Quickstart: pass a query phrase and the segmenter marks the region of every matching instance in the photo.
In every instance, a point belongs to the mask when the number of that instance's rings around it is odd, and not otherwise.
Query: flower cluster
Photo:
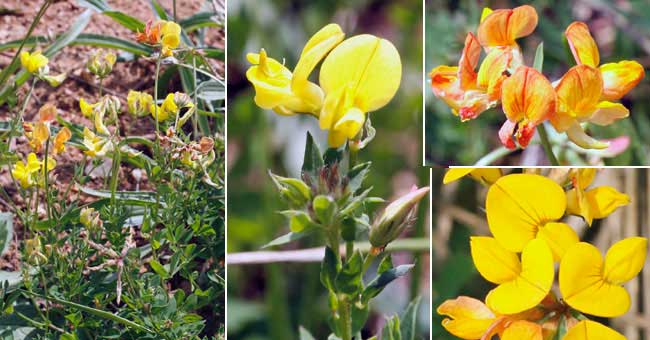
[[[595,169],[567,170],[557,169],[547,177],[529,173],[502,176],[498,173],[486,173],[484,169],[454,169],[446,174],[445,182],[449,182],[468,174],[489,186],[486,199],[486,213],[491,236],[479,236],[470,238],[471,254],[477,271],[487,280],[498,285],[486,295],[485,302],[465,296],[446,301],[438,307],[438,313],[449,317],[441,323],[451,333],[463,339],[490,339],[497,334],[500,339],[596,339],[589,334],[600,334],[602,339],[625,339],[622,335],[596,322],[588,320],[582,313],[599,317],[616,317],[625,314],[630,306],[630,295],[622,285],[636,276],[642,269],[647,254],[647,238],[631,237],[619,241],[610,247],[604,258],[597,247],[582,241],[571,226],[561,221],[566,214],[582,216],[590,226],[593,219],[605,218],[619,207],[629,203],[629,197],[608,186],[587,189],[595,176]],[[558,280],[559,292],[552,290],[556,275],[555,264],[559,264]]]
[[[500,104],[507,119],[498,134],[503,145],[511,149],[528,145],[539,124],[549,121],[558,132],[566,132],[569,139],[579,146],[588,149],[603,149],[608,147],[608,143],[594,139],[586,134],[581,123],[591,123],[599,125],[608,125],[629,115],[628,109],[616,102],[634,87],[644,76],[643,67],[635,61],[624,61],[600,65],[598,48],[586,25],[581,22],[573,22],[564,33],[577,64],[569,69],[561,79],[552,83],[537,69],[525,65],[521,49],[515,40],[531,34],[537,25],[538,17],[534,7],[524,5],[513,9],[484,10],[477,34],[468,33],[458,66],[442,65],[434,68],[430,74],[434,94],[445,101],[462,121],[476,118],[483,112]],[[479,66],[481,48],[485,49],[486,55]]]
[[[162,55],[167,57],[173,55],[173,49],[177,48],[180,44],[181,27],[176,22],[161,20],[154,22],[148,21],[143,32],[138,32],[135,39],[139,42],[155,46],[160,46],[161,48]]]
[[[264,49],[257,53],[248,53],[247,58],[252,65],[245,74],[256,90],[255,103],[263,109],[271,109],[282,115],[292,115],[298,113],[311,114],[319,119],[320,128],[329,131],[328,141],[331,147],[339,147],[349,140],[360,142],[367,114],[384,106],[392,99],[400,85],[402,70],[400,56],[393,44],[387,40],[368,34],[357,35],[344,40],[345,34],[337,24],[329,24],[312,36],[303,49],[293,73],[282,63],[269,57]],[[311,72],[322,61],[319,77],[319,85],[308,80]]]
[[[25,122],[23,125],[24,134],[33,152],[29,153],[25,161],[17,161],[12,171],[12,176],[20,184],[22,188],[26,189],[37,184],[44,185],[44,177],[57,166],[54,156],[65,151],[65,144],[71,137],[71,131],[65,126],[60,128],[52,140],[51,137],[51,125],[56,120],[57,108],[51,104],[46,104],[40,108],[37,116],[38,120],[34,122]],[[37,153],[43,153],[43,160],[39,160]]]
[[[57,75],[50,75],[48,63],[49,63],[49,59],[40,51],[36,51],[32,53],[23,50],[20,55],[21,66],[28,72],[37,78],[48,82],[51,86],[55,87],[61,84],[66,77],[65,72]]]

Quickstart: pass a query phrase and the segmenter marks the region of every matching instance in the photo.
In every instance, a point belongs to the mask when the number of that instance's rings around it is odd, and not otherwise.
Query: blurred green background
[[[268,170],[283,176],[297,176],[302,162],[306,131],[311,131],[324,151],[326,144],[326,134],[319,130],[316,119],[306,116],[280,117],[272,112],[259,109],[253,102],[254,91],[243,75],[249,66],[244,55],[264,47],[271,57],[281,60],[292,70],[305,43],[313,33],[330,22],[338,22],[349,37],[361,33],[375,34],[393,42],[401,54],[403,66],[403,76],[400,89],[389,105],[371,114],[373,125],[377,130],[377,136],[360,154],[360,161],[373,161],[373,169],[366,183],[374,187],[372,195],[393,199],[413,184],[422,186],[429,183],[429,171],[422,166],[422,16],[422,2],[417,0],[393,1],[287,1],[228,0],[228,13],[228,252],[255,251],[274,238],[289,231],[285,219],[275,211],[285,209],[268,175]],[[325,339],[329,333],[327,325],[327,297],[319,279],[319,263],[286,264],[268,265],[228,265],[228,337],[234,339],[297,339],[298,325],[304,326],[318,339]],[[428,251],[420,256],[404,253],[393,254],[395,263],[418,262],[415,271],[386,290],[373,307],[374,313],[364,334],[381,329],[385,317],[401,312],[415,295],[424,294],[420,322],[420,335],[428,339],[429,313]],[[419,220],[408,236],[421,237],[428,235],[427,202],[423,202]],[[282,249],[297,249],[322,245],[324,241],[311,237],[286,246]],[[311,79],[317,80],[315,69]]]
[[[647,68],[650,63],[650,2],[646,0],[607,1],[451,1],[426,0],[425,41],[425,69],[427,73],[437,65],[457,65],[466,35],[469,31],[476,32],[483,7],[500,8],[512,8],[522,4],[529,4],[536,8],[539,16],[539,22],[534,34],[519,41],[527,64],[531,65],[537,45],[543,41],[545,54],[543,71],[552,81],[560,78],[573,63],[573,58],[564,40],[563,32],[570,23],[577,20],[586,22],[599,47],[601,64],[626,59],[634,59]],[[448,106],[434,96],[427,82],[425,93],[426,102],[425,117],[425,160],[426,164],[449,165],[472,165],[484,155],[501,146],[496,133],[506,118],[498,108],[485,112],[477,119],[463,123],[452,114]],[[643,81],[623,99],[622,103],[631,110],[630,117],[606,127],[590,126],[591,134],[599,138],[610,138],[626,135],[631,139],[630,147],[617,157],[605,159],[605,165],[650,165],[650,118],[648,114],[650,107],[650,85],[647,74]],[[545,161],[541,147],[532,145],[524,152],[518,151],[503,159],[495,165],[506,165],[529,164],[541,158]]]

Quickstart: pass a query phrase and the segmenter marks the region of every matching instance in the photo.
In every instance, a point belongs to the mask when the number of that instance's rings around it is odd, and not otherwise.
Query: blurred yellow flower
[[[353,139],[359,134],[366,119],[366,113],[377,110],[387,104],[396,93],[400,85],[402,73],[402,67],[399,53],[390,41],[372,35],[364,34],[349,38],[338,45],[328,55],[321,66],[319,82],[325,94],[325,98],[319,119],[321,129],[329,130],[328,142],[331,147],[339,147],[348,139]]]
[[[544,240],[534,239],[526,244],[521,255],[521,260],[516,254],[504,248],[494,237],[471,237],[470,243],[472,259],[479,273],[487,280],[499,285],[489,292],[486,298],[487,307],[498,314],[513,314],[525,311],[538,305],[547,295],[550,291],[554,278],[553,254]]]
[[[603,317],[615,317],[625,314],[630,306],[630,296],[622,284],[630,280],[640,272],[645,262],[647,250],[647,239],[642,237],[630,237],[615,243],[607,252],[604,261],[599,250],[591,244],[582,242],[578,243],[568,250],[560,263],[559,284],[564,300],[568,305],[577,310],[592,315]]]
[[[161,33],[161,41],[162,51],[163,55],[168,56],[172,55],[172,50],[178,47],[180,43],[180,38],[181,28],[176,22],[167,21],[163,23],[162,22],[160,31]]]
[[[62,127],[56,135],[53,142],[53,154],[57,154],[61,153],[65,151],[65,143],[70,139],[72,135],[70,130],[66,127]]]
[[[153,103],[153,97],[149,94],[144,92],[129,90],[127,97],[127,104],[129,112],[135,116],[139,117],[148,114],[150,108]]]
[[[532,322],[524,320],[515,321],[507,327],[500,338],[500,340],[543,340],[542,328],[539,324]]]
[[[86,127],[84,127],[84,133],[83,144],[86,149],[85,154],[93,158],[98,157],[103,157],[108,153],[112,152],[114,148],[112,143],[107,138],[99,136],[94,133]]]
[[[48,58],[44,55],[43,55],[41,51],[37,51],[30,53],[26,51],[22,51],[20,55],[21,64],[28,72],[34,74],[38,74],[42,72],[48,63]]]
[[[113,52],[103,53],[99,50],[93,53],[87,62],[86,65],[89,71],[94,74],[100,79],[104,78],[111,72],[116,61],[116,56]]]
[[[564,216],[566,209],[566,196],[562,187],[552,180],[539,175],[529,174],[512,174],[499,178],[488,190],[486,201],[486,211],[489,227],[496,240],[506,249],[512,252],[521,252],[532,239],[543,239],[552,251],[554,261],[559,261],[568,248],[579,241],[577,234],[567,223],[555,222]]]
[[[175,118],[178,113],[179,109],[174,100],[174,94],[170,92],[166,97],[161,105],[162,106],[158,106],[153,103],[150,105],[150,113],[155,120],[156,115],[159,121],[165,121],[171,117]]]
[[[94,107],[98,104],[92,104],[87,102],[84,98],[80,98],[79,101],[80,109],[82,113],[85,117],[90,118],[92,119],[93,115],[93,113]]]
[[[29,153],[26,162],[17,161],[12,171],[13,176],[20,184],[24,188],[28,188],[35,184],[35,177],[41,169],[41,163],[38,159],[35,153]]]
[[[571,214],[583,217],[586,222],[591,225],[594,219],[601,219],[606,217],[612,213],[618,208],[626,205],[630,203],[630,199],[628,195],[622,193],[610,186],[601,186],[587,190],[587,188],[592,183],[597,169],[589,168],[574,170],[571,178],[574,188],[566,192],[567,198],[567,212]]]

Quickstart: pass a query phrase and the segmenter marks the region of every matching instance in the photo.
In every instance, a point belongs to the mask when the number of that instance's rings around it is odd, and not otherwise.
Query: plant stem
[[[339,314],[341,325],[341,340],[352,340],[352,320],[350,308],[350,304],[345,295],[339,295],[338,299],[339,301],[338,306],[339,304]]]
[[[115,214],[116,205],[115,202],[115,197],[117,189],[117,182],[120,165],[121,159],[121,154],[117,145],[114,148],[112,162],[113,162],[112,166],[111,181],[110,185],[111,195],[111,208],[114,216]]]
[[[348,260],[353,254],[354,252],[354,241],[346,241],[346,251],[345,255]]]
[[[476,167],[480,167],[490,165],[496,161],[500,158],[505,156],[509,154],[515,150],[512,150],[502,146],[492,151],[477,161],[474,166]]]
[[[46,209],[47,211],[48,220],[52,219],[51,208],[51,201],[49,193],[49,185],[48,160],[50,140],[49,135],[46,141],[45,148],[43,169],[44,183],[44,188],[45,198],[47,205]]]
[[[99,93],[98,94],[99,98],[97,99],[101,99],[103,92],[103,78],[99,78],[99,82],[98,89]]]
[[[560,165],[552,150],[552,147],[550,143],[546,129],[544,124],[543,123],[539,125],[538,126],[538,131],[543,148],[550,163],[554,166],[558,166]]]
[[[364,261],[362,269],[362,273],[365,273],[369,268],[373,261],[376,257],[376,256],[372,251],[368,253]]]
[[[173,17],[174,21],[178,21],[177,17],[176,4],[176,0],[173,0]]]
[[[157,59],[156,64],[154,84],[154,97],[155,115],[154,114],[155,121],[156,133],[158,136],[159,132],[159,119],[158,96],[158,89],[160,66],[162,58],[162,51],[160,51]],[[159,139],[157,135],[156,137],[157,145],[159,145]]]

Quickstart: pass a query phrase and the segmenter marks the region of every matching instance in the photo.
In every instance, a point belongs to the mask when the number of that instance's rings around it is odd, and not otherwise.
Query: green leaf
[[[357,165],[350,170],[347,176],[349,180],[348,185],[348,189],[351,193],[355,193],[361,186],[366,178],[370,170],[371,162],[366,162]]]
[[[111,18],[118,23],[124,27],[134,32],[142,32],[145,27],[144,23],[138,19],[129,15],[119,11],[104,11],[103,14]]]
[[[77,0],[78,4],[83,7],[93,9],[100,12],[111,10],[110,6],[103,0]]]
[[[59,340],[77,340],[78,338],[77,339],[76,335],[69,333],[68,334],[67,332],[60,335]]]
[[[156,13],[159,18],[163,20],[169,20],[168,15],[164,8],[155,0],[151,0],[150,3],[152,7],[152,8]]]
[[[538,46],[536,50],[533,66],[537,71],[542,72],[544,57],[544,45],[542,41]]]
[[[356,220],[353,218],[346,218],[342,221],[341,226],[341,236],[343,240],[351,242],[355,241],[358,229],[357,226]]]
[[[314,141],[313,137],[308,131],[307,133],[305,151],[304,155],[304,159],[302,167],[302,172],[315,176],[318,174],[316,173],[323,165],[323,161],[321,153],[318,147]]]
[[[341,267],[340,259],[338,258],[330,247],[326,247],[323,261],[321,265],[321,269],[320,278],[322,284],[327,287],[329,291],[335,292],[336,290],[335,284],[337,275]]]
[[[568,330],[568,327],[566,318],[564,314],[562,314],[559,319],[558,328],[553,339],[554,340],[562,340],[566,334]]]
[[[214,13],[208,12],[200,12],[179,21],[179,25],[187,32],[191,32],[198,29],[206,27],[218,27],[220,26],[216,21],[212,19],[214,17]]]
[[[315,197],[312,203],[315,214],[321,224],[326,225],[331,224],[334,219],[337,210],[336,203],[331,197],[324,195],[320,195]]]
[[[410,303],[401,319],[401,323],[400,330],[402,340],[415,340],[416,338],[417,315],[419,308],[421,297],[418,296]]]
[[[136,205],[154,205],[159,204],[163,206],[167,206],[164,202],[157,200],[155,192],[137,191],[119,191],[115,192],[115,199],[131,204]],[[79,186],[79,189],[85,194],[97,197],[106,198],[111,198],[112,195],[110,191],[106,190],[97,190],[87,187],[83,186]]]
[[[355,334],[362,330],[367,321],[369,314],[369,305],[367,304],[360,305],[354,302],[351,306],[352,334]]]
[[[4,255],[8,248],[10,244],[13,237],[13,214],[9,213],[0,213],[0,256]]]
[[[154,259],[152,259],[149,263],[153,270],[164,280],[168,278],[169,278],[169,273],[161,263]]]
[[[264,249],[289,243],[305,237],[311,234],[315,229],[311,229],[298,233],[290,232],[279,237],[275,239],[261,247],[261,249]]]
[[[197,86],[196,91],[197,97],[209,101],[219,101],[225,99],[225,87],[223,83],[215,80],[209,80],[203,82]]]
[[[311,229],[317,225],[312,221],[310,217],[306,212],[299,210],[284,210],[279,213],[290,219],[289,220],[289,225],[292,232],[297,233],[301,232],[304,230]]]
[[[401,340],[402,338],[400,328],[400,321],[398,316],[394,316],[388,319],[387,319],[382,332],[382,340]]]
[[[95,34],[84,34],[79,35],[76,39],[72,41],[70,45],[82,45],[91,46],[114,49],[132,53],[136,55],[145,56],[151,55],[153,53],[153,49],[145,45],[111,36]]]
[[[325,152],[323,156],[324,164],[327,165],[331,165],[339,163],[342,161],[344,154],[344,149],[330,148],[328,148]]]
[[[398,278],[404,276],[414,267],[413,263],[408,265],[401,265],[384,271],[379,275],[372,280],[364,290],[362,296],[362,303],[367,303],[371,299],[376,296],[390,283]],[[385,265],[383,261],[381,263]]]
[[[70,28],[62,34],[58,36],[54,43],[44,50],[43,54],[51,58],[55,53],[59,51],[64,47],[68,45],[78,37],[88,24],[93,13],[94,12],[89,9],[80,14]]]
[[[377,273],[380,274],[381,274],[393,268],[392,257],[390,253],[383,258],[378,267],[378,269]]]
[[[300,326],[299,329],[299,340],[315,340],[315,339],[304,327]]]
[[[343,293],[352,295],[358,293],[362,288],[362,270],[363,260],[360,252],[357,250],[347,261],[337,275],[335,282],[336,290]]]

